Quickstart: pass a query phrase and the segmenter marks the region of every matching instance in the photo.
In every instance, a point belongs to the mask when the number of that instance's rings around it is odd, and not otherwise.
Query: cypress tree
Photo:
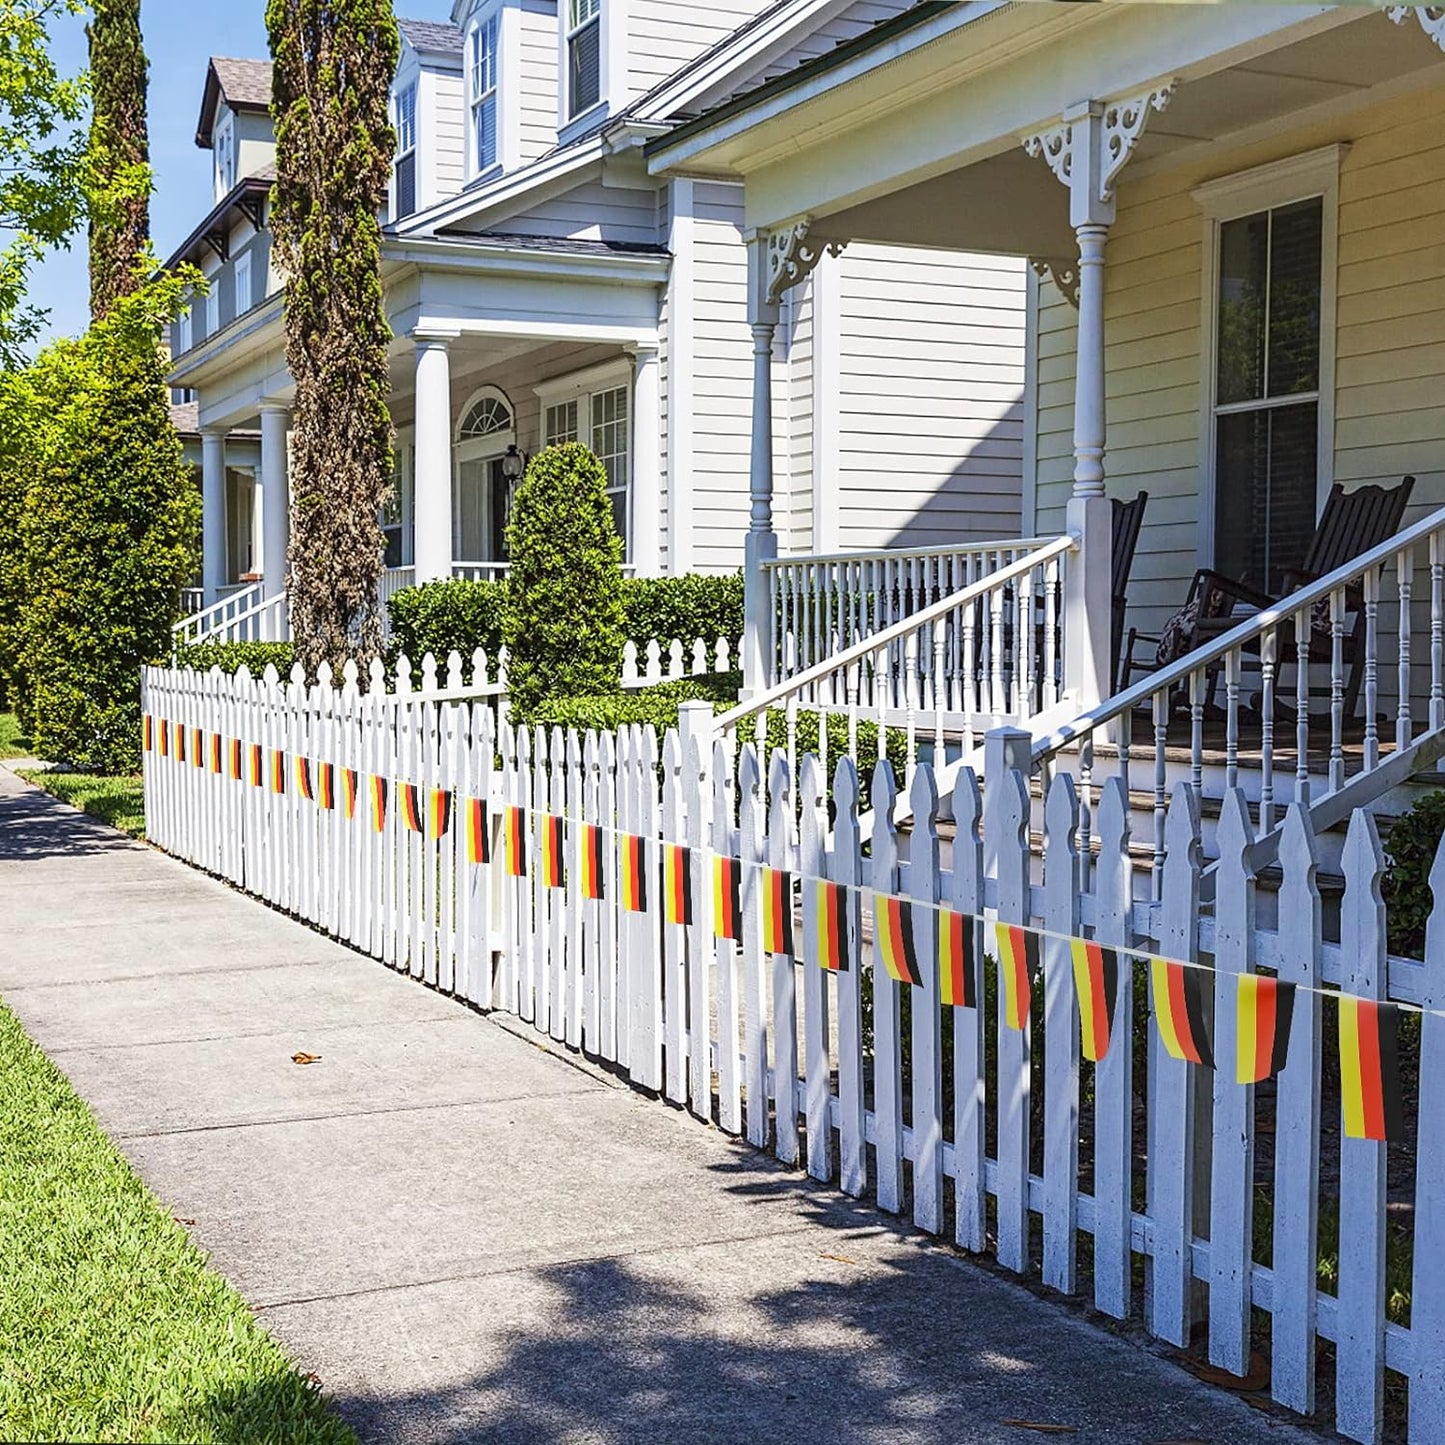
[[[378,515],[391,481],[393,432],[388,408],[390,331],[384,310],[380,274],[380,210],[386,197],[394,140],[389,120],[389,93],[401,47],[390,0],[268,0],[267,25],[274,65],[272,106],[277,136],[277,177],[271,214],[278,263],[287,277],[285,308],[288,366],[295,385],[294,440],[291,461],[292,521],[288,573],[291,623],[299,660],[311,675],[323,660],[338,669],[347,657],[367,658],[381,648],[378,586],[384,560]]]
[[[94,320],[104,317],[119,298],[129,294],[144,282],[139,267],[149,241],[149,156],[147,114],[148,66],[141,35],[140,0],[95,0],[93,20],[87,28],[93,103],[90,143],[92,190],[90,234],[91,313]]]

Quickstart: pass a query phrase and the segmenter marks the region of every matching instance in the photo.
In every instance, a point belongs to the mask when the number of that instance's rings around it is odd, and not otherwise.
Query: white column
[[[667,304],[668,399],[667,491],[668,499],[669,571],[677,576],[690,571],[693,564],[695,315],[696,251],[695,192],[693,180],[679,179],[672,182],[669,215],[669,249],[672,255]]]
[[[452,569],[453,527],[453,482],[451,384],[448,343],[456,336],[417,333],[415,411],[414,541],[415,582],[450,579]]]
[[[765,563],[778,555],[778,540],[773,527],[773,396],[772,353],[780,306],[771,293],[767,235],[755,235],[748,240],[749,282],[749,318],[754,352],[750,468],[750,518],[744,553],[745,610],[742,667],[745,698],[766,688],[770,666],[771,602]]]
[[[630,558],[639,576],[658,576],[661,571],[661,403],[659,354],[657,346],[639,344],[630,348],[635,359],[632,418],[630,525]]]
[[[263,597],[268,600],[286,589],[289,540],[289,505],[288,450],[289,410],[283,406],[267,405],[261,408],[261,458],[260,481],[261,531],[262,538],[260,571],[263,578]]]
[[[207,430],[202,432],[202,493],[203,503],[202,582],[205,602],[208,606],[218,600],[219,591],[227,582],[227,543],[225,431]]]

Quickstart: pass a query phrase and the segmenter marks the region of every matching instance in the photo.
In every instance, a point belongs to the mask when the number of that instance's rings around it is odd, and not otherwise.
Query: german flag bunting
[[[1398,1054],[1399,1008],[1394,1004],[1340,995],[1338,1031],[1341,1066],[1341,1085],[1345,1133],[1351,1139],[1393,1142],[1403,1142],[1406,1136]]]
[[[641,836],[630,834],[623,834],[620,841],[620,880],[622,908],[626,911],[636,913],[646,912],[648,906],[647,889],[647,840]]]
[[[263,748],[258,744],[250,744],[250,782],[253,787],[264,787]]]
[[[229,776],[232,781],[239,782],[243,780],[243,745],[241,739],[230,739],[229,744]]]
[[[1150,962],[1153,1006],[1164,1047],[1171,1057],[1211,1068],[1215,1067],[1207,1000],[1212,992],[1213,970],[1153,957]]]
[[[387,779],[378,775],[371,775],[369,779],[369,790],[371,802],[372,827],[375,832],[380,833],[385,830],[387,816],[389,787]]]
[[[718,855],[713,859],[713,911],[714,933],[717,938],[737,942],[742,938],[741,879],[742,864],[735,858]]]
[[[1237,975],[1237,1083],[1254,1084],[1277,1075],[1287,1064],[1295,993],[1295,984],[1256,974]]]
[[[939,910],[937,943],[941,1002],[946,1006],[970,1008],[977,1008],[977,921],[974,917],[946,908]]]
[[[687,926],[693,923],[693,878],[691,849],[683,845],[667,843],[663,844],[663,875],[664,897],[667,922],[676,925]]]
[[[166,758],[169,754],[169,723],[167,719],[161,719],[159,723],[159,755]]]
[[[794,930],[793,899],[794,884],[793,875],[785,870],[765,866],[762,870],[762,907],[764,946],[765,952],[796,958]]]
[[[1039,969],[1040,936],[1028,927],[1000,922],[995,924],[1001,987],[1004,1001],[1004,1021],[1008,1027],[1021,1031],[1027,1028],[1031,1009],[1032,979]]]
[[[210,740],[210,770],[213,774],[220,775],[223,769],[222,760],[222,736],[218,733],[213,733]]]
[[[468,858],[471,863],[478,865],[490,862],[490,819],[486,800],[478,798],[468,798],[466,802]]]
[[[596,825],[581,823],[580,850],[581,884],[583,898],[590,901],[599,901],[604,898],[605,882],[603,855],[603,836],[601,828]]]
[[[359,783],[357,771],[348,767],[342,767],[342,774],[344,809],[346,818],[350,820],[354,819],[356,812]]]
[[[399,784],[399,801],[403,823],[409,832],[425,836],[425,823],[418,787],[414,784],[404,782]]]
[[[323,810],[334,811],[336,803],[335,792],[335,768],[331,762],[323,762],[319,764],[317,775],[317,802]]]
[[[429,836],[436,840],[443,837],[450,831],[453,803],[452,791],[444,788],[432,788],[428,797],[428,826]]]
[[[311,760],[299,754],[295,759],[295,768],[298,790],[302,798],[308,801],[315,801]]]
[[[527,872],[523,810],[520,806],[508,806],[505,817],[505,835],[504,839],[507,868],[509,875],[516,878],[525,877]]]
[[[539,839],[541,881],[544,887],[561,889],[565,883],[563,820],[560,816],[548,814],[540,818]]]
[[[1072,960],[1078,1000],[1083,1056],[1096,1064],[1108,1054],[1117,1006],[1119,986],[1119,953],[1096,942],[1076,938],[1071,941]]]
[[[205,764],[204,731],[196,726],[192,731],[192,744],[191,755],[193,766],[197,768],[203,768]]]
[[[174,730],[175,752],[174,757],[175,761],[182,764],[186,763],[186,747],[187,733],[184,724],[174,724]]]
[[[280,750],[273,749],[271,755],[271,791],[278,795],[284,795],[286,788],[285,753]]]
[[[154,751],[154,726],[152,716],[147,713],[143,719],[143,743],[144,751],[148,753]]]
[[[878,893],[875,897],[874,921],[875,943],[888,976],[898,982],[922,987],[923,980],[914,940],[912,901]]]
[[[817,879],[812,882],[811,914],[813,919],[816,939],[818,966],[829,972],[847,971],[849,966],[848,951],[848,892],[844,886],[824,879]]]

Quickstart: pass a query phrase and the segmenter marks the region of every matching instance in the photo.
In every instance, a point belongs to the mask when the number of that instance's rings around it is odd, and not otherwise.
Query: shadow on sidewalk
[[[38,788],[11,780],[11,775],[0,771],[0,780],[15,790],[0,790],[0,863],[23,863],[63,857],[73,858],[124,852],[135,846],[108,823],[90,817]]]

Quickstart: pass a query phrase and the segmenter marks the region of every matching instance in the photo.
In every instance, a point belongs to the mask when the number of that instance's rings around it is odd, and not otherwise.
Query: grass
[[[30,746],[14,713],[0,712],[0,759],[26,757],[30,755]]]
[[[0,1439],[218,1443],[284,1440],[302,1445],[356,1445],[351,1430],[330,1412],[315,1384],[299,1373],[252,1317],[243,1299],[215,1272],[115,1149],[63,1076],[26,1036],[14,1016],[0,1004],[0,1280],[0,1340]]]
[[[105,776],[89,774],[23,770],[21,776],[63,801],[135,838],[142,838],[145,832],[143,783],[140,776]]]

